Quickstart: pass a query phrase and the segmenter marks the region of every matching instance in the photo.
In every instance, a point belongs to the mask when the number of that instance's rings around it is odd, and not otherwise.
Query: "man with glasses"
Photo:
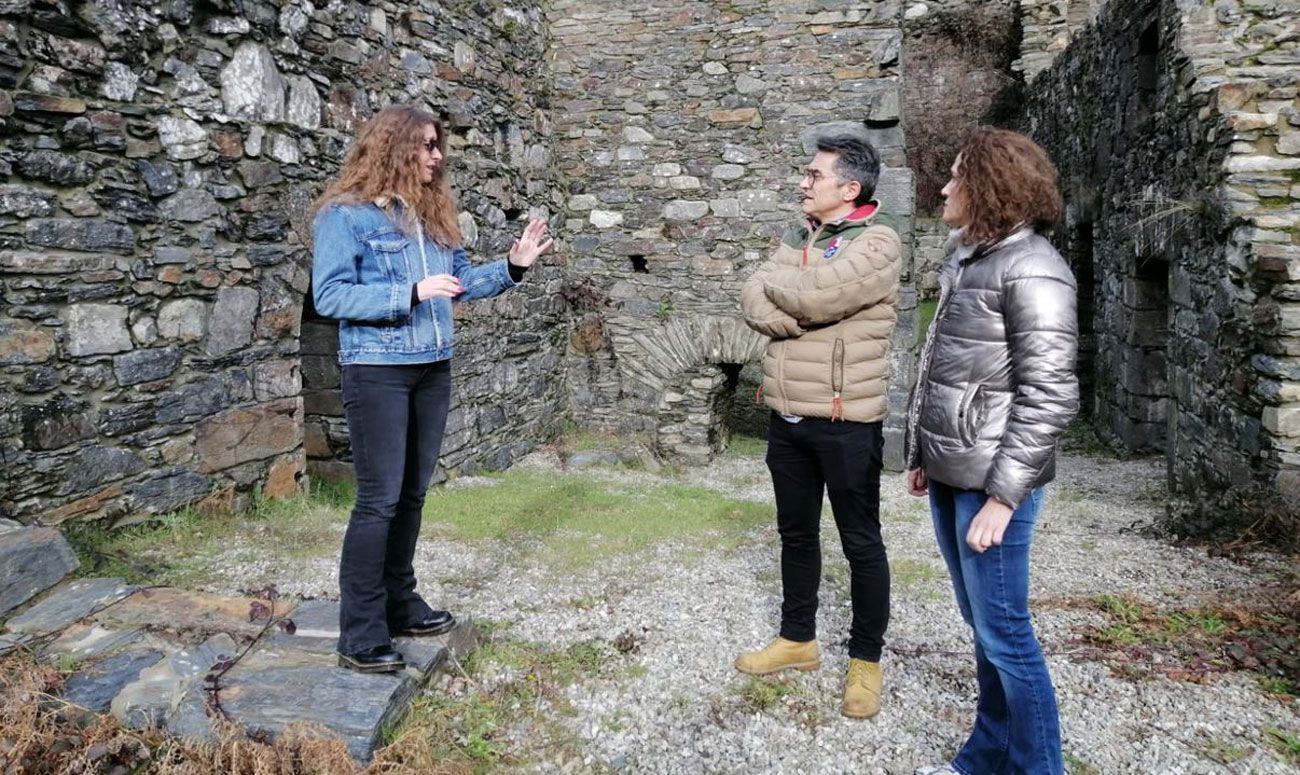
[[[771,339],[764,354],[762,394],[771,411],[766,459],[773,481],[781,546],[783,598],[780,633],[766,648],[738,656],[735,665],[741,672],[763,675],[788,669],[813,670],[821,664],[815,629],[821,566],[819,527],[824,492],[828,494],[851,575],[852,620],[848,648],[849,664],[841,712],[852,718],[869,718],[879,712],[882,688],[881,655],[889,614],[889,569],[879,521],[879,487],[883,447],[882,422],[886,416],[889,349],[901,263],[899,238],[893,229],[879,223],[880,204],[872,199],[880,173],[880,160],[861,125],[838,122],[813,129],[808,142],[816,150],[799,185],[804,221],[788,231],[769,260],[760,265],[741,290],[742,311],[748,325]]]

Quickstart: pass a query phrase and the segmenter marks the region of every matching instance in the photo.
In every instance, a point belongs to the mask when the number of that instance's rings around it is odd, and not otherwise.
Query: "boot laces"
[[[858,660],[854,660],[850,664],[846,682],[850,684],[856,684],[869,689],[870,664],[866,662]]]

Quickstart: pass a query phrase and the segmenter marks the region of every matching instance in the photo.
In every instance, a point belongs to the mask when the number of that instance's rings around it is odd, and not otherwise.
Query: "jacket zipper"
[[[843,381],[844,355],[844,339],[836,339],[834,343],[832,363],[832,387],[833,393],[831,413],[831,421],[844,420],[844,415],[841,397]]]
[[[429,276],[429,272],[425,247],[424,230],[422,225],[417,225],[417,231],[418,241],[421,258],[421,265],[425,277]],[[434,310],[434,300],[430,298],[428,307],[432,325],[435,335],[435,344],[437,349],[441,350],[443,346],[442,344],[441,335]]]

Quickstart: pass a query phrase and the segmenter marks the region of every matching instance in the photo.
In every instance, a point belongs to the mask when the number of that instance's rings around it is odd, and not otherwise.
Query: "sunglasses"
[[[431,154],[440,151],[437,139],[426,140],[421,144],[425,151]]]

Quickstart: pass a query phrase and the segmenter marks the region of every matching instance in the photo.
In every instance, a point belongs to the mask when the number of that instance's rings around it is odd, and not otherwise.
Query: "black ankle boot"
[[[435,610],[429,616],[393,630],[392,634],[396,636],[426,636],[446,633],[455,627],[456,621],[453,615],[447,611]]]
[[[381,673],[402,671],[405,667],[404,656],[390,644],[386,644],[368,649],[352,654],[339,654],[339,666],[363,673]]]

